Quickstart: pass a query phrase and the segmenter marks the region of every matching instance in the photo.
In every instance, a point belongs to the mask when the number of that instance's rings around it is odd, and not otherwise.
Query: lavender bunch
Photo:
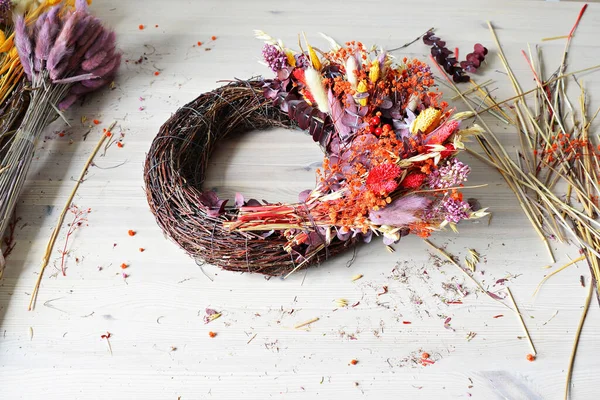
[[[30,104],[10,146],[0,163],[0,238],[7,227],[31,163],[36,143],[46,126],[59,116],[81,96],[97,89],[111,82],[120,64],[121,54],[116,50],[115,34],[104,27],[100,20],[89,14],[86,0],[76,0],[74,11],[60,3],[39,16],[35,23],[27,25],[22,14],[15,17],[15,42],[23,69],[31,87],[31,95]],[[0,275],[3,267],[3,260],[0,258]]]

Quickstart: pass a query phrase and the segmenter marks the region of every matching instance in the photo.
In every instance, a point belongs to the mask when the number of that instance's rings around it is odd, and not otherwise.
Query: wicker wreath
[[[281,275],[294,270],[297,266],[293,256],[283,248],[287,241],[282,235],[272,235],[266,238],[253,232],[229,231],[222,222],[234,220],[238,212],[236,208],[227,208],[223,214],[216,216],[209,215],[202,206],[206,193],[202,188],[209,159],[217,144],[228,135],[277,127],[293,128],[298,126],[269,99],[263,96],[263,82],[260,78],[247,81],[236,81],[200,96],[177,111],[161,128],[153,142],[146,159],[144,176],[148,201],[151,209],[164,233],[187,252],[195,260],[219,266],[225,270],[255,272],[267,275]],[[319,263],[325,259],[350,247],[355,241],[334,241],[300,267],[305,268]]]
[[[430,89],[436,85],[429,67],[423,61],[404,59],[398,65],[386,51],[366,47],[359,42],[347,42],[344,47],[331,40],[332,49],[321,56],[306,42],[307,52],[290,50],[279,41],[258,30],[257,37],[266,41],[262,57],[275,74],[273,79],[254,78],[248,81],[235,81],[199,97],[179,110],[163,125],[148,154],[145,167],[145,179],[150,207],[163,231],[195,259],[219,266],[226,270],[256,272],[268,275],[280,275],[311,266],[349,248],[359,240],[368,242],[375,236],[382,236],[384,245],[390,246],[409,233],[425,237],[446,226],[453,228],[460,220],[480,218],[486,210],[474,210],[460,193],[471,169],[455,157],[464,147],[462,139],[481,132],[477,126],[461,129],[460,124],[468,113],[455,113],[441,98],[442,94]],[[227,135],[272,127],[298,128],[307,132],[324,150],[323,167],[318,169],[315,188],[300,193],[298,202],[293,204],[259,202],[236,195],[234,207],[226,207],[227,200],[220,199],[215,192],[202,190],[209,158],[217,144]]]

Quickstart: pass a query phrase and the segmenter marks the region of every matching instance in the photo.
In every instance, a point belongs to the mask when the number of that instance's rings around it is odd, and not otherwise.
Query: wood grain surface
[[[580,3],[465,1],[220,1],[96,0],[91,9],[117,32],[125,60],[114,89],[95,95],[68,113],[72,127],[59,122],[49,128],[35,159],[17,209],[16,245],[0,287],[0,398],[5,399],[353,399],[562,399],[568,360],[586,292],[579,282],[581,274],[590,285],[589,268],[581,262],[549,280],[534,299],[533,290],[547,273],[548,255],[500,175],[474,159],[463,157],[474,167],[470,183],[489,186],[468,192],[493,212],[493,219],[460,225],[460,234],[441,232],[430,240],[463,260],[470,247],[483,256],[474,277],[493,292],[509,284],[539,352],[536,362],[525,360],[530,351],[516,315],[503,305],[479,294],[455,267],[442,261],[418,237],[406,237],[389,254],[379,240],[358,247],[353,264],[349,253],[286,280],[225,272],[210,266],[200,267],[162,234],[148,208],[141,173],[145,154],[160,125],[180,106],[229,79],[270,73],[258,62],[262,44],[253,38],[252,30],[260,28],[292,45],[303,30],[317,47],[327,47],[317,32],[325,32],[340,41],[356,39],[390,48],[405,44],[433,26],[448,43],[465,54],[479,41],[491,50],[476,80],[494,79],[493,94],[500,100],[513,95],[485,22],[491,20],[523,89],[535,87],[520,51],[528,44],[542,46],[549,72],[558,66],[564,41],[541,42],[541,38],[568,34],[581,7]],[[321,158],[320,149],[302,131],[253,132],[224,142],[212,160],[207,186],[231,197],[236,190],[257,198],[292,202],[300,191],[312,187]],[[79,207],[92,209],[88,223],[70,237],[66,276],[58,273],[66,229],[62,231],[43,281],[35,311],[26,310],[46,242],[78,174],[100,135],[115,120],[115,134],[124,133],[124,148],[110,147],[96,159],[74,200]],[[572,399],[599,399],[600,311],[595,299],[582,335],[573,378]],[[600,5],[591,4],[582,20],[569,55],[570,71],[600,63]],[[600,72],[577,76],[590,92],[590,111],[599,107]],[[487,115],[490,124],[508,147],[517,145],[514,131]],[[576,248],[553,242],[557,261],[555,268],[578,256]],[[427,57],[428,48],[419,41],[395,56]],[[205,308],[221,311],[223,316],[205,325]],[[436,363],[424,367],[419,361],[423,351]],[[298,330],[293,326],[316,317],[320,320]],[[458,284],[470,293],[465,298],[455,291]],[[338,308],[335,300],[344,298],[350,306]],[[110,332],[111,353],[102,335]],[[130,265],[123,278],[122,262]]]

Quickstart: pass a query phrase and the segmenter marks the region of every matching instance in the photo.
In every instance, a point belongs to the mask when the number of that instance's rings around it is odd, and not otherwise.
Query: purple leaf
[[[499,300],[503,300],[504,298],[497,295],[489,291],[485,292],[491,297],[494,299]]]
[[[451,317],[447,317],[444,322],[444,328],[447,329],[454,331],[454,330],[450,325]]]
[[[308,189],[299,193],[299,201],[300,203],[304,203],[308,198],[312,192],[312,189]]]
[[[474,45],[474,52],[483,54],[484,56],[487,55],[488,51],[488,49],[479,43],[478,43]]]
[[[244,197],[241,193],[237,192],[236,191],[235,198],[235,206],[239,208],[240,207],[244,206],[245,202]]]
[[[202,193],[199,197],[200,203],[206,207],[205,211],[208,216],[213,217],[217,217],[223,213],[226,203],[229,201],[220,199],[214,191],[207,191]]]
[[[339,101],[333,94],[332,90],[329,88],[328,95],[328,100],[330,109],[331,117],[338,134],[342,140],[346,140],[350,135],[351,131],[350,128],[343,123],[342,119],[344,115],[344,111],[341,106]]]
[[[424,210],[429,205],[430,201],[424,197],[422,197],[415,195],[409,195],[397,199],[387,206],[382,209],[376,211],[374,210],[370,211],[369,218],[374,224],[381,225],[385,225],[397,227],[403,227],[418,220],[416,214]]]

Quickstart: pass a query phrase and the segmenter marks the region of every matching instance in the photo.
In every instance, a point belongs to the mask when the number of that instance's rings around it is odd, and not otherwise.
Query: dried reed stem
[[[590,284],[588,287],[588,291],[586,297],[582,314],[579,321],[574,340],[572,351],[570,357],[566,379],[565,389],[564,396],[564,400],[568,400],[571,383],[573,368],[574,364],[580,337],[583,326],[590,306],[591,300],[594,290],[594,285]]]
[[[73,199],[93,160],[107,138],[107,134],[103,133],[100,139],[85,163],[80,175],[73,188],[58,219],[57,223],[53,231],[47,244],[38,275],[34,287],[30,296],[30,301],[28,307],[28,312],[34,309],[41,282],[45,269],[49,263],[49,259],[52,253],[55,243],[68,210],[71,206]],[[108,129],[109,133],[113,129],[116,124],[116,121],[112,123]]]
[[[533,355],[535,356],[537,353],[529,332],[523,319],[522,315],[510,290],[509,287],[506,287],[506,291],[513,305],[514,309],[515,312],[524,331],[530,347]]]
[[[582,256],[569,262],[564,265],[556,270],[545,276],[539,284],[534,292],[533,296],[536,296],[539,291],[541,287],[549,278],[565,269],[570,266],[580,261],[584,260],[587,256]]]
[[[298,324],[294,326],[294,329],[298,329],[308,325],[315,322],[319,321],[320,318],[316,317],[314,318],[309,320]]]

